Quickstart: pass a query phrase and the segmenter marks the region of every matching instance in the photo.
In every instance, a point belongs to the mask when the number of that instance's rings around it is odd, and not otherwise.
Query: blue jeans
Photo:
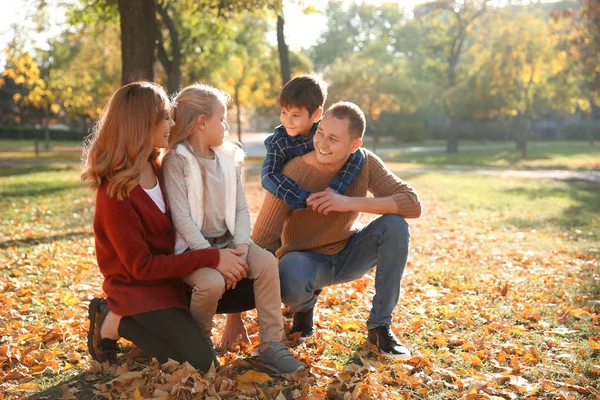
[[[388,214],[378,217],[360,230],[351,238],[344,249],[337,254],[329,255],[303,251],[290,252],[284,255],[279,262],[282,301],[296,312],[304,312],[314,307],[317,301],[315,290],[332,285],[352,281],[361,277],[376,265],[375,286],[375,295],[372,302],[372,307],[367,324],[368,329],[384,326],[390,326],[392,321],[392,313],[399,299],[401,281],[406,264],[410,243],[410,233],[408,224],[401,216]]]

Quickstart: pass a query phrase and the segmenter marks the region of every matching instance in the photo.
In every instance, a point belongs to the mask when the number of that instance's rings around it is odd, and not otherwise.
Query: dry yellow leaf
[[[42,387],[38,384],[33,382],[29,382],[18,385],[16,388],[18,390],[37,390],[41,388]]]
[[[247,391],[254,390],[254,384],[250,383],[240,382],[237,387],[238,390],[241,391]]]
[[[145,398],[140,394],[139,390],[140,389],[136,387],[136,388],[133,394],[133,400],[145,400]]]
[[[72,306],[77,304],[81,301],[76,297],[75,298],[71,292],[67,292],[63,299],[64,304],[70,306]]]
[[[260,383],[260,384],[271,381],[272,379],[268,374],[255,371],[256,370],[248,370],[247,372],[237,378],[238,381],[242,383]]]
[[[361,329],[361,328],[358,323],[353,322],[349,322],[342,325],[342,329],[345,331],[357,331]]]

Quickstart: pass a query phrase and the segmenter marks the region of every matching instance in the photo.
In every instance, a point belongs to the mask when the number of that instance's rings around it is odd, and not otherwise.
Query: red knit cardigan
[[[174,256],[175,232],[166,200],[167,213],[163,214],[141,186],[137,185],[125,199],[119,200],[115,197],[109,197],[106,190],[109,181],[105,179],[96,194],[96,208],[94,218],[94,230],[97,261],[100,270],[104,277],[103,289],[107,296],[108,305],[113,312],[123,316],[174,307],[188,310],[185,287],[181,279],[198,268],[207,267],[216,268],[219,262],[219,251],[215,249],[197,250]],[[164,191],[162,183],[159,178],[159,183],[164,197]]]

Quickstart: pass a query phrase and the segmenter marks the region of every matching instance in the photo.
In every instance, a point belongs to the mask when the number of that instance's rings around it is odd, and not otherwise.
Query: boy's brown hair
[[[283,87],[279,98],[280,106],[287,108],[293,107],[304,108],[312,115],[318,108],[324,106],[327,96],[327,85],[318,74],[312,74],[298,76],[292,79]]]
[[[362,139],[364,135],[366,124],[366,120],[363,111],[356,104],[349,102],[337,102],[330,106],[325,114],[330,115],[335,118],[341,120],[347,119],[349,122],[348,131],[352,137]]]

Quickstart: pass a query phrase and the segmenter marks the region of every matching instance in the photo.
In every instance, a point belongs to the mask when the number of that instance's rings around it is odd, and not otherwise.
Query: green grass
[[[59,164],[45,164],[37,166],[0,167],[0,205],[3,217],[0,223],[2,247],[13,245],[28,247],[37,244],[89,236],[90,230],[90,211],[93,205],[93,194],[79,179],[79,167]]]
[[[0,139],[0,152],[14,151],[33,150],[34,148],[34,140],[12,139]],[[52,147],[71,147],[82,146],[82,143],[79,141],[51,141]],[[38,141],[39,149],[43,151],[44,144],[44,140],[42,139]]]
[[[377,149],[399,148],[422,147],[446,147],[448,141],[444,139],[427,139],[420,141],[400,141],[390,137],[379,138]],[[366,135],[363,139],[365,148],[373,149],[373,141],[372,137]],[[472,140],[461,140],[460,145],[481,145],[482,141]],[[487,142],[490,147],[499,146],[505,146],[507,142]]]
[[[77,141],[51,141],[51,150],[44,150],[44,144],[43,140],[39,140],[39,153],[37,158],[34,149],[34,144],[33,140],[24,140],[0,139],[0,163],[5,162],[12,162],[12,164],[59,162],[77,163],[81,160],[82,152],[82,143]]]
[[[455,154],[450,154],[443,152],[404,152],[400,151],[386,154],[383,158],[388,162],[406,164],[416,168],[442,168],[460,166],[471,168],[526,168],[584,170],[600,170],[600,144],[591,147],[587,142],[535,142],[529,144],[527,159],[523,160],[520,151],[515,149],[498,148],[491,144],[489,149],[477,150],[462,150]]]

